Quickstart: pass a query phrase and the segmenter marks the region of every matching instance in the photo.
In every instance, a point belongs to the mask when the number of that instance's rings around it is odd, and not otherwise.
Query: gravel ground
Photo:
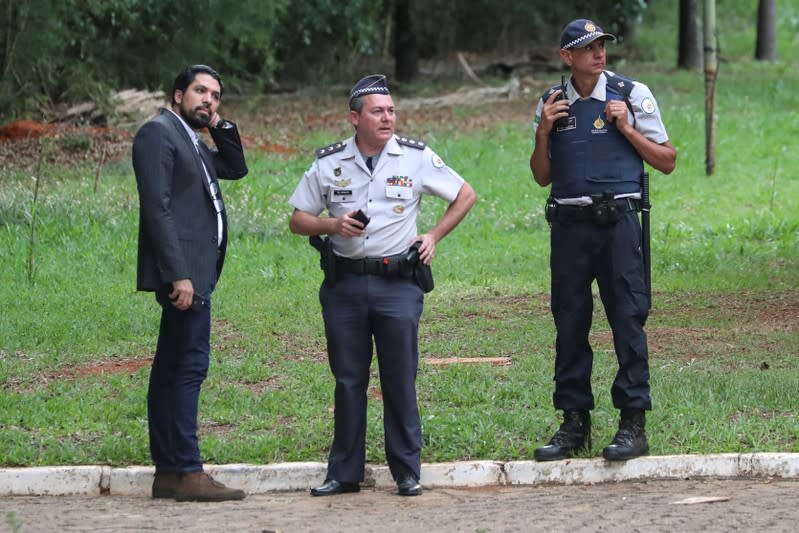
[[[368,489],[360,493],[318,498],[310,497],[307,492],[281,492],[251,495],[241,502],[209,503],[179,503],[142,497],[102,496],[11,497],[0,499],[0,531],[28,532],[77,531],[221,531],[264,532],[344,531],[461,532],[536,531],[640,531],[649,532],[700,531],[795,531],[799,520],[799,479],[736,479],[629,482],[590,485],[558,485],[514,487],[483,487],[476,489],[430,489],[420,497],[404,498],[387,489]]]

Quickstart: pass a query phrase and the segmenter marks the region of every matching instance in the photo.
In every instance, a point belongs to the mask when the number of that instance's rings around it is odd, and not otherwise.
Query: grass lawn
[[[705,175],[703,74],[670,69],[675,62],[611,64],[612,69],[645,82],[652,88],[679,156],[677,170],[668,177],[651,171],[654,306],[648,324],[654,409],[647,420],[652,454],[777,451],[799,452],[799,192],[796,96],[799,73],[794,55],[774,64],[755,64],[742,53],[723,62],[716,93],[716,167],[713,176]],[[4,167],[0,184],[0,467],[57,464],[148,464],[145,388],[157,334],[158,312],[153,296],[135,292],[137,196],[129,155],[105,163],[98,191],[94,192],[97,161],[76,156],[70,164],[44,162],[39,170]],[[540,75],[540,82],[517,100],[473,106],[435,107],[403,112],[403,101],[414,95],[397,93],[398,132],[423,138],[476,188],[480,198],[464,223],[440,244],[434,267],[437,288],[427,296],[421,327],[418,393],[423,422],[425,462],[465,459],[526,459],[556,429],[560,415],[551,408],[554,330],[549,310],[549,229],[542,215],[547,191],[533,183],[528,164],[532,144],[530,127],[536,99],[557,76]],[[289,195],[312,160],[313,149],[349,135],[343,101],[282,96],[239,102],[228,110],[245,136],[250,175],[242,181],[222,184],[231,221],[229,257],[213,303],[212,366],[201,397],[200,442],[205,460],[216,463],[324,460],[332,437],[333,380],[328,367],[317,291],[321,278],[316,253],[303,238],[288,233]],[[594,348],[594,456],[613,435],[617,418],[608,394],[616,366],[609,329],[597,297],[591,340]],[[383,463],[382,404],[374,363],[369,408],[367,460]],[[443,357],[509,358],[510,365],[483,363],[435,365],[428,362]],[[425,201],[419,227],[427,229],[446,207],[433,199]],[[34,175],[39,176],[39,192],[34,204]],[[653,9],[651,25],[661,23]]]

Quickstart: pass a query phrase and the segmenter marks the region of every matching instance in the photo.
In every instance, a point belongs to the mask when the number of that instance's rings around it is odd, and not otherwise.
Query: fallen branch
[[[473,81],[479,85],[487,85],[477,76],[469,65],[464,56],[460,51],[456,55],[458,60],[460,64],[467,76]]]

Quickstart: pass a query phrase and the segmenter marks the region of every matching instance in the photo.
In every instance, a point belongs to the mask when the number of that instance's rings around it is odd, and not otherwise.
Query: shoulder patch
[[[342,151],[346,147],[346,143],[342,142],[338,142],[328,146],[320,148],[315,151],[317,158],[322,158],[335,153]]]
[[[407,137],[402,137],[398,136],[396,139],[398,144],[415,148],[422,150],[426,147],[426,142],[418,140]]]

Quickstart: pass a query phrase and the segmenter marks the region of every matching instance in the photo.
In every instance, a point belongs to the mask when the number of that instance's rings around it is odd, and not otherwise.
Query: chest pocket
[[[407,176],[392,176],[386,179],[386,183],[385,192],[386,198],[393,200],[413,200],[413,179]]]

